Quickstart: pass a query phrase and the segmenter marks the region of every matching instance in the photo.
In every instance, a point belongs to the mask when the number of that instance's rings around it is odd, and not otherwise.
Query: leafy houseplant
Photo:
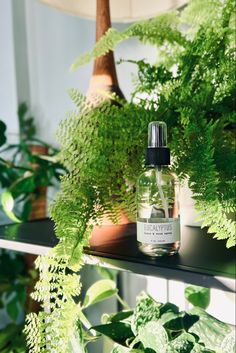
[[[1,323],[0,334],[0,353],[23,353],[27,352],[25,337],[23,333],[24,319],[24,315],[26,310],[27,294],[27,286],[31,285],[32,282],[35,275],[35,271],[28,272],[22,254],[6,251],[0,248],[0,309],[5,310],[8,320],[4,326],[2,321]]]
[[[1,200],[4,212],[12,221],[17,222],[27,220],[32,216],[32,206],[39,197],[41,192],[40,188],[51,185],[54,180],[59,178],[63,168],[56,160],[55,156],[57,150],[35,138],[36,130],[34,123],[34,118],[27,116],[28,110],[26,103],[20,103],[18,110],[19,126],[20,130],[19,137],[19,143],[9,144],[6,136],[7,126],[0,120],[0,184],[3,190],[1,193]],[[37,278],[37,273],[33,268],[33,255],[8,252],[0,249],[0,308],[6,312],[8,319],[8,323],[0,328],[0,353],[23,353],[27,352],[25,336],[23,332],[25,314],[33,309],[37,309],[28,296]],[[49,151],[49,155],[45,156],[41,155],[35,155],[34,150],[35,146]]]
[[[58,181],[64,169],[59,163],[56,158],[57,150],[51,146],[35,138],[36,130],[34,123],[34,117],[27,117],[28,109],[26,103],[20,103],[18,110],[18,114],[20,131],[19,138],[19,143],[13,144],[8,144],[5,136],[2,140],[0,154],[5,157],[0,157],[0,184],[4,191],[1,194],[1,201],[4,211],[9,218],[16,222],[28,220],[32,213],[32,206],[37,199],[41,196],[42,189],[53,184],[57,179]],[[5,134],[6,126],[1,121],[2,133]],[[47,152],[47,156],[41,153],[37,153],[37,150]]]
[[[90,330],[82,329],[80,325],[79,328],[86,343],[89,341],[94,342],[103,335],[108,337],[113,341],[114,345],[111,353],[154,353],[233,353],[235,349],[235,334],[233,328],[208,314],[205,310],[209,304],[210,300],[210,291],[206,288],[195,286],[188,286],[185,290],[185,297],[194,307],[187,311],[182,311],[175,305],[169,302],[164,304],[157,302],[149,295],[143,292],[137,298],[135,309],[130,309],[125,302],[123,304],[125,309],[114,314],[103,314],[102,319],[103,324],[95,326],[89,326],[89,322],[81,315],[82,322]],[[89,306],[106,299],[113,295],[117,295],[117,291],[114,282],[110,280],[100,280],[95,283],[88,289],[81,307],[81,312]]]
[[[232,99],[235,88],[233,82],[232,16],[234,7],[233,0],[208,2],[196,0],[180,15],[171,13],[152,20],[134,24],[122,33],[112,29],[102,38],[93,51],[81,59],[75,64],[81,64],[112,49],[117,43],[127,38],[134,36],[161,48],[162,61],[154,66],[141,61],[137,63],[139,68],[139,77],[134,95],[138,92],[152,93],[148,100],[139,99],[139,103],[123,101],[114,96],[99,105],[94,106],[74,89],[69,93],[77,108],[60,126],[58,134],[61,145],[60,160],[69,172],[61,180],[61,188],[51,209],[59,244],[45,257],[38,258],[37,265],[41,273],[33,297],[48,309],[37,314],[32,313],[28,316],[26,330],[30,352],[70,353],[74,351],[83,351],[83,342],[78,321],[81,316],[81,305],[74,302],[80,293],[81,285],[77,273],[83,264],[82,257],[83,246],[87,244],[89,236],[94,224],[99,224],[104,214],[109,216],[114,222],[118,220],[120,208],[125,210],[131,218],[135,216],[135,185],[137,177],[143,169],[143,156],[145,147],[147,126],[151,120],[164,120],[170,128],[170,146],[174,155],[173,170],[183,179],[189,177],[189,184],[194,194],[198,209],[203,211],[204,225],[210,226],[209,232],[215,232],[217,239],[227,239],[227,247],[235,244],[234,223],[226,217],[228,212],[234,210],[233,199],[233,172],[234,156],[232,123],[234,117]],[[190,26],[191,34],[183,34],[180,30],[181,19],[185,22],[191,17]],[[177,68],[174,73],[173,64]]]

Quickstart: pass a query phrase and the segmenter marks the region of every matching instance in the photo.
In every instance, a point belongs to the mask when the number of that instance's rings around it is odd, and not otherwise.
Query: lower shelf
[[[179,280],[188,283],[221,289],[228,291],[235,292],[235,256],[234,249],[225,249],[225,242],[215,240],[203,230],[197,227],[183,227],[181,231],[181,248],[179,254],[169,257],[151,258],[142,254],[138,249],[136,241],[136,229],[135,224],[124,226],[109,226],[112,232],[112,227],[119,227],[124,236],[108,241],[103,245],[84,248],[84,256],[86,263],[99,265],[151,276],[163,277],[167,279]],[[54,225],[51,220],[45,219],[18,224],[4,225],[0,227],[0,247],[18,251],[31,253],[39,255],[43,255],[47,253],[49,249],[57,244],[57,239],[54,233]]]

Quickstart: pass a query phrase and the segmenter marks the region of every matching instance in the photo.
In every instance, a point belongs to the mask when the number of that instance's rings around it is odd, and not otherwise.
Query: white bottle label
[[[165,223],[150,223],[137,221],[137,240],[142,243],[151,244],[166,244],[175,242],[180,240],[180,223],[179,219],[176,219],[171,222]]]

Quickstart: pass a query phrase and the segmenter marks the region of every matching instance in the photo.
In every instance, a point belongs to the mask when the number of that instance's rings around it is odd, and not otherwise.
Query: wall
[[[30,97],[31,107],[37,119],[38,130],[40,137],[45,139],[49,142],[55,142],[55,132],[59,122],[64,119],[68,110],[74,107],[67,93],[68,88],[78,88],[82,93],[86,93],[92,69],[92,64],[79,68],[77,72],[69,73],[69,67],[77,56],[87,51],[93,47],[95,40],[95,22],[72,16],[41,4],[34,0],[26,0],[26,19],[28,51],[29,75]],[[133,58],[135,52],[135,57],[140,58],[144,58],[144,53],[154,57],[154,49],[139,46],[135,40],[133,40],[120,46],[116,51],[116,58]],[[136,69],[130,64],[122,64],[117,67],[118,75],[121,87],[126,97],[129,97],[131,89],[131,77],[130,73]],[[119,30],[126,25],[118,25]]]
[[[16,85],[14,45],[13,35],[13,25],[12,6],[12,2],[7,0],[0,0],[0,46],[1,50],[0,61],[0,119],[7,123],[11,137],[18,133],[18,129],[16,113],[17,105],[17,90]]]

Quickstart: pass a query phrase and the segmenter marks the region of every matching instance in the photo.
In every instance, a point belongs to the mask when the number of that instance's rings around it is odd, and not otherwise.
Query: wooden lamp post
[[[96,14],[96,42],[100,39],[111,26],[111,17],[112,18],[114,22],[124,23],[124,22],[128,23],[153,17],[157,15],[180,7],[186,4],[187,0],[109,0],[41,0],[41,2],[68,13],[90,19],[94,19]],[[118,82],[114,58],[113,52],[111,51],[103,56],[95,59],[92,76],[87,94],[88,99],[93,100],[95,96],[103,91],[108,92],[114,92],[120,97],[124,98],[124,96],[120,89]],[[111,16],[110,15],[110,8],[111,10]]]
[[[92,78],[91,78],[87,95],[89,97],[94,94],[98,94],[102,91],[114,92],[120,97],[125,98],[119,86],[118,81],[115,64],[114,55],[113,51],[109,51],[108,53],[100,57],[96,58],[94,62]],[[109,0],[97,0],[96,15],[96,41],[98,41],[106,32],[111,26],[110,9]]]

